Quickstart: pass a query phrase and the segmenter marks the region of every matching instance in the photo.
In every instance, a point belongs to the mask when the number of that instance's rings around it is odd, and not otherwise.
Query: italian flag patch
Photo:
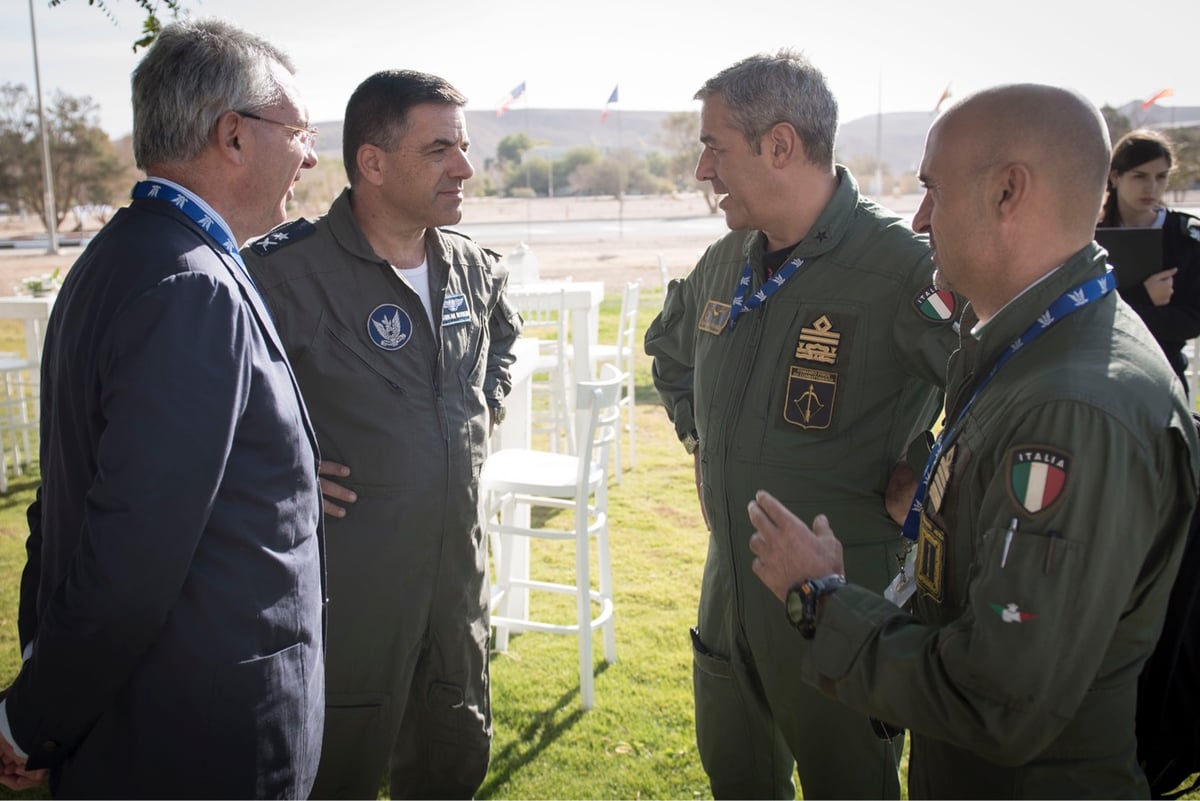
[[[1017,504],[1030,514],[1036,514],[1051,507],[1062,495],[1069,474],[1070,456],[1060,451],[1040,446],[1020,446],[1009,451],[1010,492]]]
[[[954,294],[947,290],[939,290],[931,285],[918,295],[914,301],[917,309],[923,317],[932,321],[943,322],[951,319],[955,313],[956,304]]]

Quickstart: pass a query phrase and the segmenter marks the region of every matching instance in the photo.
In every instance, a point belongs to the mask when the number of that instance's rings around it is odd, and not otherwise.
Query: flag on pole
[[[619,84],[614,86],[614,87],[603,109],[600,120],[603,123],[607,118],[609,114],[610,106],[615,103],[619,102],[619,98],[618,94]]]
[[[522,81],[510,91],[506,97],[500,101],[496,113],[497,117],[503,116],[514,102],[524,94],[526,87],[525,81]]]
[[[1157,102],[1173,95],[1173,89],[1167,88],[1160,91],[1142,103],[1142,110],[1144,111],[1148,109]]]
[[[934,114],[939,113],[944,102],[952,97],[951,88],[951,83],[948,83],[942,93],[935,105]]]

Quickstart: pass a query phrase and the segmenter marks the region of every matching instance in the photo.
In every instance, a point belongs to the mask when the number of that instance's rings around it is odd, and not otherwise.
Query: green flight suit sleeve
[[[511,378],[510,367],[516,360],[512,351],[514,344],[521,333],[521,319],[516,309],[509,301],[507,296],[508,270],[496,270],[494,263],[492,277],[498,298],[488,318],[489,346],[483,391],[485,399],[492,405],[501,405],[511,390]]]
[[[644,350],[652,359],[652,379],[661,400],[681,440],[696,429],[693,400],[694,392],[693,380],[695,351],[695,335],[698,315],[696,295],[693,285],[696,272],[686,279],[675,279],[668,284],[662,311],[651,321],[644,338]]]
[[[1160,628],[1165,599],[1147,600],[1169,588],[1195,493],[1195,477],[1185,436],[1178,431],[1134,433],[1094,406],[1055,400],[1029,408],[1022,418],[1004,426],[1003,440],[980,443],[967,470],[957,525],[945,535],[949,548],[975,548],[960,610],[943,610],[945,625],[924,625],[865,588],[850,586],[829,596],[824,606],[811,656],[802,667],[805,680],[860,711],[978,753],[997,764],[1020,765],[1042,752],[1075,717],[1091,689],[1133,681]],[[1030,448],[1054,449],[1070,458],[1061,492],[1042,510],[1029,514],[1014,493],[1012,454]],[[1018,529],[1006,546],[1006,531],[1015,516]],[[1104,502],[1118,486],[1119,502]]]
[[[960,318],[966,300],[952,291],[930,296],[934,268],[930,252],[925,250],[919,258],[916,266],[909,270],[909,280],[903,296],[899,298],[901,306],[893,316],[893,339],[911,374],[918,376],[931,385],[944,390],[947,379],[947,362],[950,355],[959,345],[956,323]],[[940,320],[939,315],[949,315]]]

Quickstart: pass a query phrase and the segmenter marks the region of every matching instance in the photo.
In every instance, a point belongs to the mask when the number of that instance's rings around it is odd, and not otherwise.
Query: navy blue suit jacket
[[[323,543],[316,443],[297,385],[264,305],[234,260],[168,201],[147,198],[119,212],[93,241],[69,273],[51,314],[43,359],[40,514],[35,508],[21,599],[21,640],[34,648],[7,696],[7,712],[15,740],[29,753],[28,768],[51,767],[51,790],[57,797],[307,797],[317,767],[323,723]]]

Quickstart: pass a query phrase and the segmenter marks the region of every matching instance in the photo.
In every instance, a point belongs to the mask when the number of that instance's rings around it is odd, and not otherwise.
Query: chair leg
[[[630,469],[636,468],[636,447],[635,443],[636,435],[635,428],[636,430],[635,414],[636,410],[635,399],[635,387],[632,370],[629,372],[629,381],[627,389],[628,397],[628,405],[627,407],[628,417]]]
[[[582,708],[589,711],[594,705],[594,677],[592,647],[593,633],[591,624],[592,612],[590,593],[589,558],[589,538],[585,534],[576,537],[576,587],[580,688]],[[587,526],[585,511],[582,529],[576,529],[586,532]]]
[[[607,523],[596,533],[596,540],[598,559],[599,581],[600,596],[613,604],[613,586],[609,548]],[[610,664],[616,662],[615,613],[615,608],[603,627],[605,661]]]

